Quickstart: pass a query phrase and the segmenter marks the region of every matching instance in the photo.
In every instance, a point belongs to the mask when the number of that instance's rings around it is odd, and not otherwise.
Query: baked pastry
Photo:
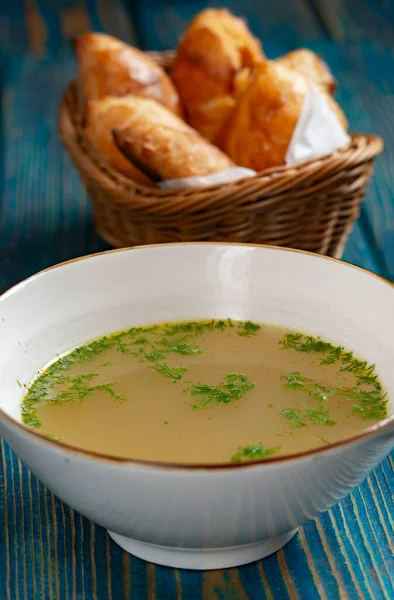
[[[99,100],[106,96],[118,96],[139,95],[151,98],[162,104],[175,113],[181,116],[182,112],[178,94],[172,82],[161,66],[144,53],[108,35],[99,33],[86,33],[81,35],[74,40],[74,46],[78,61],[79,71],[79,80],[82,96],[84,102]]]
[[[112,132],[114,129],[124,127],[133,111],[133,96],[128,96],[121,98],[107,96],[105,99],[89,102],[86,107],[84,129],[87,140],[93,147],[106,161],[113,168],[138,183],[153,186],[152,180],[127,160],[114,143]]]
[[[317,54],[307,49],[299,49],[288,53],[278,58],[275,62],[285,66],[300,74],[311,83],[323,91],[328,93],[333,94],[337,86],[337,83],[328,66]]]
[[[203,138],[194,130],[165,108],[152,100],[140,97],[128,97],[128,104],[129,115],[122,126],[114,129],[113,136],[118,147],[128,159],[153,180],[174,179],[215,173],[234,166],[233,162],[216,147]]]
[[[300,74],[276,61],[265,61],[256,67],[245,89],[240,98],[232,117],[231,125],[224,143],[224,150],[237,165],[250,168],[257,171],[284,164],[286,152],[298,119],[300,115],[309,86],[308,81]],[[346,127],[346,120],[342,111],[331,96],[325,95],[342,124]]]
[[[207,9],[198,14],[194,19],[179,45],[171,75],[180,95],[185,110],[186,118],[190,125],[212,142],[220,145],[221,134],[236,104],[236,97],[239,90],[236,79],[237,75],[243,70],[243,79],[247,78],[249,69],[259,62],[265,59],[260,42],[250,33],[245,22],[224,9]]]

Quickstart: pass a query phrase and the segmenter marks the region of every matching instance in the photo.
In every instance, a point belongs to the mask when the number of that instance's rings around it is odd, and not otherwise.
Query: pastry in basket
[[[152,100],[140,97],[129,97],[128,102],[129,115],[119,127],[115,128],[113,133],[116,144],[127,158],[151,179],[156,180],[174,179],[215,173],[233,167],[234,163],[216,147],[203,138],[194,130],[165,108]]]
[[[302,109],[304,100],[310,83],[303,76],[276,61],[265,61],[256,67],[241,97],[233,114],[230,127],[223,148],[236,164],[259,171],[268,168],[284,164],[286,152],[291,138]],[[327,99],[342,124],[346,127],[346,120],[340,108],[331,96],[326,94]]]
[[[299,49],[288,53],[276,59],[276,63],[283,65],[304,76],[309,82],[314,84],[323,91],[331,94],[336,90],[337,83],[328,66],[317,54],[307,49]]]
[[[179,44],[171,74],[182,100],[188,122],[207,139],[220,145],[221,134],[233,110],[240,84],[242,86],[247,78],[248,70],[257,63],[265,59],[260,43],[249,31],[244,21],[234,16],[225,9],[207,9],[197,15]]]
[[[87,139],[90,144],[106,161],[113,168],[138,183],[146,185],[154,185],[149,177],[138,169],[128,160],[124,156],[115,145],[112,134],[112,130],[125,126],[129,117],[133,111],[134,101],[133,103],[134,96],[130,96],[119,98],[108,96],[106,98],[88,103],[86,107],[84,130]]]
[[[79,68],[79,82],[84,102],[98,100],[106,96],[116,96],[139,95],[151,98],[162,104],[175,113],[181,116],[181,107],[178,94],[172,82],[162,67],[146,54],[108,35],[99,33],[85,33],[73,40]]]

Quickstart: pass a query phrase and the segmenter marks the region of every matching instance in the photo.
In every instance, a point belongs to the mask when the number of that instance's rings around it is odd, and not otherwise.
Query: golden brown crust
[[[337,83],[328,66],[317,54],[307,49],[299,49],[288,53],[276,59],[276,63],[283,65],[300,74],[309,82],[315,85],[323,91],[332,95],[337,87]]]
[[[287,149],[302,108],[309,85],[308,81],[301,75],[276,61],[267,61],[256,67],[246,88],[240,98],[236,109],[233,114],[231,126],[223,148],[236,164],[259,171],[268,168],[284,164]],[[326,95],[328,101],[342,123],[346,126],[346,120],[341,110],[330,95]]]
[[[234,166],[233,162],[217,148],[204,139],[195,131],[178,118],[163,107],[148,99],[136,97],[132,99],[133,106],[130,106],[130,114],[123,126],[119,128],[114,128],[114,137],[116,143],[126,157],[152,178],[156,180],[181,178],[215,173]]]
[[[236,86],[234,81],[238,73],[246,67],[252,67],[265,58],[259,41],[253,37],[243,20],[236,17],[224,9],[207,9],[197,15],[179,44],[172,72],[172,77],[181,97],[190,124],[206,138],[217,143],[221,133],[232,112],[235,105]]]
[[[85,123],[85,133],[87,138],[90,143],[103,158],[116,170],[137,182],[149,186],[153,185],[152,180],[126,159],[116,146],[113,140],[112,130],[117,128],[124,127],[127,122],[130,115],[130,97],[116,98],[107,96],[106,98],[88,103],[86,108]]]
[[[94,33],[87,33],[81,35],[74,40],[74,46],[78,61],[79,69],[79,80],[84,102],[99,100],[107,96],[123,97],[129,95],[139,95],[152,98],[180,116],[182,116],[181,107],[178,94],[173,84],[161,66],[144,53],[106,34]]]

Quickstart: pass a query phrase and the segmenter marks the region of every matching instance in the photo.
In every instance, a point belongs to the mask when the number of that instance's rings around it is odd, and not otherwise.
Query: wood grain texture
[[[322,23],[333,40],[341,43],[345,41],[364,41],[368,39],[392,47],[394,43],[394,4],[389,0],[349,0],[316,0],[308,0],[319,15]]]
[[[25,19],[25,24],[29,45],[29,49],[31,53],[37,56],[43,56],[45,53],[47,34],[47,28],[38,10],[35,0],[26,0]]]
[[[356,599],[382,600],[394,597],[394,458],[389,456],[355,492],[338,506],[304,525],[299,534],[279,553],[242,568],[205,573],[176,570],[150,565],[125,553],[109,539],[107,533],[59,501],[19,461],[3,441],[0,445],[0,600],[129,600],[209,600]],[[57,106],[64,86],[76,69],[66,38],[82,28],[106,30],[129,41],[140,39],[156,50],[172,46],[187,20],[205,3],[193,1],[138,0],[139,29],[131,27],[122,3],[91,0],[80,2],[72,0],[13,0],[0,14],[0,81],[1,103],[0,138],[0,291],[34,272],[59,261],[105,248],[93,229],[89,202],[56,134]],[[268,51],[272,56],[298,45],[307,44],[325,57],[340,80],[339,99],[346,110],[354,130],[377,133],[386,139],[386,153],[376,163],[375,177],[361,215],[346,248],[345,258],[394,279],[394,227],[393,110],[394,88],[392,73],[394,45],[389,44],[392,27],[392,5],[382,0],[363,0],[354,15],[352,1],[336,1],[332,19],[344,28],[343,44],[335,44],[307,0],[266,3],[250,0],[231,2],[225,4],[248,16],[255,33],[266,38]]]
[[[122,0],[113,0],[109,2],[105,0],[11,0],[0,0],[0,52],[6,55],[29,53],[39,57],[61,52],[69,46],[70,39],[74,36],[89,30],[104,31],[117,36],[127,42],[135,44],[137,37]]]
[[[29,47],[28,38],[25,20],[26,16],[24,0],[17,0],[10,2],[6,0],[0,0],[0,53],[5,55],[21,53],[29,51]]]
[[[338,78],[340,85],[337,96],[349,118],[352,131],[375,132],[385,140],[385,152],[376,163],[374,178],[369,189],[368,199],[363,205],[358,227],[368,250],[361,253],[359,258],[352,257],[352,237],[344,258],[360,263],[364,256],[368,256],[368,264],[364,265],[390,279],[394,278],[394,245],[389,234],[394,228],[394,216],[393,165],[394,151],[393,139],[394,133],[394,86],[391,76],[391,71],[394,58],[394,47],[387,48],[380,44],[366,42],[350,43],[339,46],[326,42],[311,45],[312,49],[319,51],[327,61]]]
[[[296,538],[277,554],[242,568],[202,573],[175,570],[151,565],[127,555],[111,541],[105,531],[81,517],[58,500],[22,466],[3,441],[1,447],[1,461],[4,479],[0,497],[1,524],[10,535],[7,543],[0,543],[0,557],[4,575],[0,580],[0,597],[6,599],[33,598],[96,599],[101,600],[126,598],[171,600],[177,598],[196,599],[238,600],[272,598],[301,598],[307,600],[345,598],[392,598],[394,593],[393,580],[392,517],[384,516],[385,529],[377,513],[392,508],[392,489],[385,479],[385,471],[390,471],[389,460],[385,461],[367,481],[339,506],[305,525]]]
[[[74,61],[70,54],[55,62],[46,59],[38,60],[30,56],[21,60],[9,58],[4,66],[7,83],[4,87],[2,100],[4,120],[3,124],[4,172],[5,177],[3,201],[0,207],[0,224],[2,231],[0,238],[0,288],[4,289],[36,270],[77,255],[105,248],[94,233],[88,201],[80,187],[78,178],[66,156],[57,135],[57,107],[64,84],[74,71]],[[18,92],[22,88],[29,99],[27,106],[23,98]]]
[[[390,46],[394,44],[394,4],[389,0],[293,0],[278,0],[271,2],[264,0],[211,0],[210,6],[226,6],[239,15],[246,15],[254,32],[270,42],[277,40],[293,46],[318,39],[328,38],[336,42],[372,40]],[[142,39],[147,48],[160,50],[173,47],[176,38],[193,15],[208,4],[198,0],[125,0],[129,6],[141,20]],[[166,41],[166,45],[155,48],[149,43],[158,44]],[[161,33],[159,38],[155,37],[156,32]],[[161,25],[165,20],[167,27]]]
[[[268,54],[279,54],[300,45],[303,39],[318,39],[325,34],[319,21],[306,0],[276,0],[276,2],[261,2],[261,0],[229,0],[225,2],[218,0],[209,2],[209,7],[217,7],[226,6],[235,14],[246,17],[253,33],[260,37],[268,50]],[[128,4],[139,27],[139,37],[144,47],[150,50],[161,50],[174,48],[179,38],[194,15],[208,4],[206,2],[178,0],[174,2],[167,0],[127,0]]]

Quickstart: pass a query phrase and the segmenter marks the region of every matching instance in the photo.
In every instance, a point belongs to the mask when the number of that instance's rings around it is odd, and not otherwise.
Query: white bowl
[[[394,289],[389,283],[364,270],[330,259],[286,249],[224,244],[175,244],[108,252],[66,263],[41,273],[14,287],[0,298],[0,432],[22,460],[60,499],[109,530],[114,540],[126,550],[142,558],[164,565],[199,569],[222,568],[243,564],[270,554],[291,539],[300,524],[337,503],[368,475],[394,446],[394,344]],[[46,438],[20,424],[20,405],[23,393],[16,380],[28,383],[38,369],[59,354],[101,335],[135,325],[169,321],[226,317],[285,325],[339,343],[375,364],[391,400],[389,417],[361,433],[329,446],[289,456],[281,456],[250,464],[202,466],[178,466],[118,459],[79,450]]]

